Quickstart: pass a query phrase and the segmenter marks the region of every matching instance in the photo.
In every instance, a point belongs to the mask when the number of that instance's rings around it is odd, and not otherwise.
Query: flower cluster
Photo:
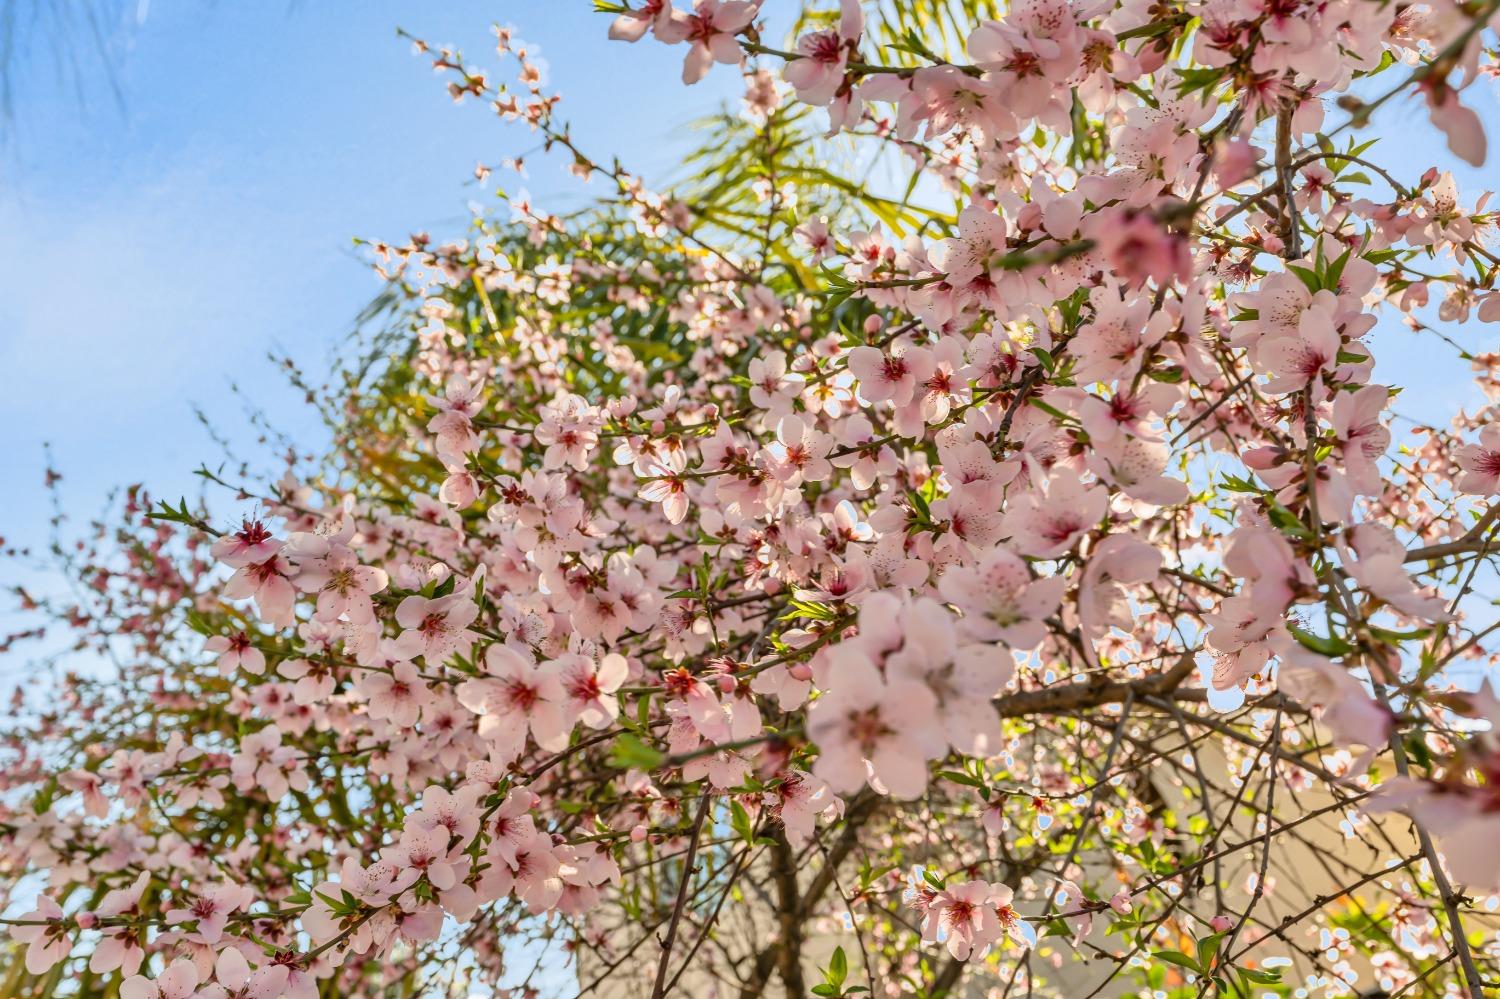
[[[1400,179],[1350,136],[1394,102],[1416,100],[1465,160],[1484,159],[1473,79],[1492,68],[1493,3],[1014,0],[1002,16],[972,0],[808,10],[779,49],[756,1],[607,7],[612,39],[684,46],[684,82],[736,67],[746,95],[705,140],[701,174],[667,193],[582,150],[523,42],[496,29],[514,83],[419,41],[457,100],[483,102],[606,192],[590,210],[560,217],[518,196],[505,223],[480,216],[463,238],[370,244],[395,306],[388,327],[311,397],[331,422],[329,453],[260,478],[202,469],[238,515],[128,493],[115,524],[60,552],[81,596],[26,601],[121,666],[108,682],[73,672],[17,694],[0,808],[0,857],[11,874],[9,994],[290,999],[651,986],[645,994],[784,991],[844,996],[853,952],[862,989],[952,995],[962,979],[1040,995],[1441,989],[1475,995],[1500,975],[1496,909],[1500,705],[1473,673],[1495,657],[1489,590],[1500,545],[1500,356],[1466,348],[1500,312],[1493,216],[1440,169]],[[1388,331],[1457,347],[1485,402],[1396,434],[1400,368],[1375,367]],[[912,172],[904,192],[873,180],[892,164]]]

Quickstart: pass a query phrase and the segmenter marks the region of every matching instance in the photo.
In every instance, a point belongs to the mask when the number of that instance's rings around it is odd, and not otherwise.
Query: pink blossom
[[[965,614],[959,626],[965,634],[978,641],[997,641],[1021,650],[1033,649],[1040,644],[1046,633],[1046,619],[1057,610],[1068,581],[1060,576],[1033,577],[1025,561],[1004,546],[983,551],[975,565],[950,568],[939,580],[940,593]]]
[[[197,895],[189,906],[169,909],[166,914],[167,922],[174,925],[190,921],[195,923],[197,936],[209,944],[214,944],[220,939],[229,918],[233,913],[245,909],[254,899],[254,891],[243,885],[227,883]]]
[[[549,664],[556,674],[565,700],[565,712],[572,717],[576,717],[591,728],[604,728],[616,719],[620,711],[616,692],[628,677],[628,665],[624,657],[614,653],[606,654],[596,663],[592,658],[574,653],[562,657]]]
[[[1074,471],[1061,469],[1055,471],[1043,490],[1027,492],[1011,501],[1005,524],[1016,550],[1022,554],[1038,558],[1054,558],[1072,549],[1084,534],[1095,527],[1103,517],[1107,501],[1106,491],[1100,486],[1086,486]]]
[[[479,679],[465,681],[457,690],[459,702],[482,717],[479,732],[482,737],[507,748],[513,755],[519,752],[528,732],[542,748],[555,752],[566,745],[571,726],[564,717],[563,704],[567,696],[554,663],[537,664],[507,646],[493,645],[484,652],[485,675]]]
[[[849,353],[848,368],[859,381],[861,395],[870,402],[890,401],[897,406],[904,406],[912,400],[918,386],[926,382],[933,372],[935,363],[929,351],[919,347],[909,347],[898,342],[886,351],[873,347],[856,347]]]
[[[120,996],[124,999],[191,999],[200,981],[198,969],[192,961],[180,959],[171,963],[154,981],[137,974],[126,979],[120,986]]]
[[[682,77],[684,83],[691,85],[702,79],[713,63],[737,64],[744,58],[735,35],[750,25],[757,13],[758,4],[744,0],[695,0],[693,14],[678,16],[670,33],[671,40],[682,39],[690,45],[689,52],[685,59]]]
[[[348,615],[351,619],[368,620],[373,614],[371,597],[386,588],[390,579],[383,570],[360,564],[357,556],[347,546],[308,536],[306,541],[293,547],[290,553],[298,568],[295,584],[299,590],[317,594],[316,617],[330,621]]]
[[[89,970],[96,974],[105,974],[118,970],[127,977],[136,975],[145,957],[140,938],[131,927],[115,926],[104,930],[103,938],[90,957]],[[138,913],[142,898],[150,879],[150,873],[143,871],[129,887],[113,889],[107,892],[93,911],[101,919],[132,916]]]
[[[236,947],[229,947],[220,952],[216,960],[214,974],[217,981],[199,990],[200,999],[275,999],[282,994],[287,982],[287,969],[269,963],[253,970],[242,953]]]
[[[1328,727],[1336,743],[1376,749],[1385,745],[1393,723],[1392,716],[1371,697],[1364,686],[1350,674],[1348,668],[1302,648],[1294,642],[1285,642],[1280,649],[1281,663],[1277,670],[1278,686],[1299,703],[1311,709],[1319,720]]]
[[[85,813],[96,818],[105,818],[109,811],[109,803],[100,790],[103,780],[99,774],[79,769],[75,769],[59,775],[58,782],[63,788],[83,794]]]
[[[291,563],[279,554],[258,563],[248,563],[238,568],[223,589],[224,595],[232,599],[254,598],[258,618],[276,629],[290,626],[295,620],[294,604],[295,590],[290,578],[293,571]]]
[[[1480,430],[1479,443],[1462,445],[1454,451],[1454,460],[1464,474],[1459,477],[1456,484],[1458,489],[1467,493],[1486,495],[1500,493],[1500,424],[1488,424]]]
[[[932,692],[921,682],[906,680],[887,682],[867,659],[853,652],[840,655],[834,667],[834,687],[814,703],[808,714],[808,733],[820,749],[813,773],[838,793],[851,793],[869,779],[897,798],[912,798],[921,794],[927,783],[926,761],[942,753],[946,742],[935,723],[937,704]]]
[[[264,674],[266,663],[264,654],[254,646],[252,639],[244,630],[228,636],[221,635],[211,636],[205,643],[205,650],[219,655],[218,666],[221,676],[231,676],[238,668],[243,668],[248,672],[258,676]]]
[[[367,698],[367,711],[372,719],[385,719],[398,728],[409,729],[415,725],[422,709],[432,698],[415,665],[408,661],[395,663],[389,673],[372,672],[361,679],[359,686],[361,691]]]
[[[643,0],[641,6],[629,9],[616,17],[609,28],[608,37],[612,40],[634,42],[640,40],[649,29],[662,41],[676,41],[674,30],[674,18],[677,13],[669,0]]]
[[[73,944],[63,920],[64,912],[49,895],[39,895],[34,909],[18,917],[20,924],[11,929],[11,934],[17,943],[27,945],[25,962],[27,971],[34,975],[43,975],[69,955]],[[47,925],[35,925],[45,920]]]
[[[264,562],[280,553],[283,543],[259,520],[246,519],[238,531],[223,536],[213,543],[211,551],[215,558],[236,569]]]
[[[476,637],[469,627],[478,616],[478,609],[467,587],[460,585],[445,597],[430,598],[414,595],[404,598],[397,608],[395,616],[397,623],[404,629],[396,642],[395,650],[402,658],[411,659],[420,656],[431,665],[439,665],[450,656],[467,650]]]
[[[863,29],[863,12],[859,0],[841,0],[841,18],[837,29],[827,29],[802,35],[797,41],[796,50],[801,57],[787,62],[783,71],[785,79],[796,89],[798,99],[807,104],[821,106],[829,104],[845,81],[845,70],[851,54],[855,52]]]

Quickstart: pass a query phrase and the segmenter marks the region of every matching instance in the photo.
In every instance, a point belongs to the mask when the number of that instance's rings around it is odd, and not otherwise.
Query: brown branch
[[[1300,222],[1295,202],[1294,171],[1291,152],[1292,119],[1297,103],[1292,97],[1283,98],[1278,110],[1275,155],[1281,193],[1283,232],[1285,243],[1283,257],[1288,260],[1294,260],[1302,256]]]
[[[1123,703],[1127,698],[1171,695],[1191,675],[1196,666],[1193,656],[1184,656],[1172,669],[1136,680],[1068,683],[1050,687],[1007,694],[996,699],[995,704],[1001,717],[1023,717],[1028,715],[1058,713],[1114,703]]]
[[[862,827],[875,813],[884,799],[866,787],[851,803],[845,813],[844,826],[837,840],[827,853],[824,864],[802,892],[796,912],[796,922],[804,923],[814,908],[834,882],[836,868],[856,846]],[[756,999],[761,996],[773,970],[777,967],[782,940],[778,940],[761,950],[750,964],[750,978],[740,990],[740,999]]]
[[[780,933],[778,951],[779,971],[788,996],[801,996],[807,994],[801,966],[803,939],[800,895],[798,889],[795,856],[783,829],[778,828],[774,836],[775,842],[772,848],[772,872],[777,892],[777,911]]]
[[[1490,506],[1470,530],[1457,540],[1433,545],[1408,551],[1403,559],[1406,563],[1442,558],[1449,555],[1465,553],[1481,549],[1485,543],[1483,536],[1500,515],[1500,502]]]
[[[665,996],[669,960],[694,872],[698,843],[712,800],[712,795],[704,791],[691,835],[691,843],[683,864],[683,870],[677,896],[658,963],[652,999],[661,999]]]

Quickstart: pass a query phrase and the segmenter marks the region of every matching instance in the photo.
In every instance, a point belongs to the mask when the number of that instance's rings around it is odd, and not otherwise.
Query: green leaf
[[[1153,953],[1154,958],[1192,971],[1199,974],[1203,973],[1202,968],[1194,958],[1180,952],[1165,950],[1158,950]]]
[[[825,975],[827,982],[837,988],[841,988],[847,976],[847,959],[843,949],[840,945],[834,951],[830,958],[829,966]]]
[[[742,840],[748,844],[754,840],[753,824],[748,812],[738,800],[731,799],[731,827],[739,837]]]
[[[947,780],[954,783],[977,788],[984,787],[985,783],[976,777],[968,774],[952,771],[940,771],[937,775]]]
[[[185,620],[191,630],[206,637],[214,636],[215,631],[202,614],[195,610],[189,609],[186,614]]]
[[[1353,646],[1345,640],[1331,636],[1327,637],[1318,635],[1294,625],[1289,625],[1288,629],[1301,645],[1310,650],[1331,658],[1336,658],[1346,655],[1353,650]]]
[[[1201,968],[1206,969],[1211,966],[1213,958],[1224,935],[1223,933],[1215,933],[1197,942],[1196,948],[1198,963]]]
[[[1387,642],[1396,642],[1425,639],[1432,634],[1433,628],[1420,628],[1403,631],[1398,631],[1369,625],[1369,631],[1372,636]]]
[[[1257,494],[1261,492],[1260,488],[1247,478],[1229,475],[1221,480],[1221,487],[1227,491]]]
[[[1057,419],[1064,421],[1070,421],[1072,418],[1066,413],[1049,404],[1044,402],[1039,399],[1033,397],[1026,400],[1028,404],[1047,413]]]
[[[1329,289],[1336,289],[1351,255],[1352,249],[1346,249],[1333,263],[1329,265],[1325,273],[1324,282]]]
[[[49,812],[56,798],[59,786],[58,782],[55,776],[48,779],[47,783],[39,790],[33,799],[32,806],[33,813],[37,815],[44,815]]]
[[[1278,503],[1272,503],[1267,511],[1268,517],[1274,526],[1283,533],[1291,537],[1302,539],[1311,539],[1313,533],[1289,509]]]
[[[1285,268],[1299,277],[1309,290],[1315,292],[1322,289],[1322,281],[1315,272],[1299,265],[1289,264]]]
[[[652,770],[660,766],[665,758],[663,753],[647,745],[634,735],[629,733],[623,733],[615,739],[609,760],[610,765],[618,769],[631,769]]]

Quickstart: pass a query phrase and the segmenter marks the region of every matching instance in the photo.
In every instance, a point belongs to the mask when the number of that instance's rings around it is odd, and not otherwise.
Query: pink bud
[[[80,929],[87,930],[95,928],[98,924],[98,917],[93,911],[84,911],[77,914],[76,921]]]
[[[1223,915],[1219,915],[1212,918],[1209,923],[1210,927],[1216,932],[1220,933],[1228,931],[1232,926],[1232,922],[1229,917]]]
[[[721,693],[725,694],[729,694],[733,693],[737,685],[733,677],[726,675],[722,675],[717,678],[717,685]]]
[[[1227,189],[1247,179],[1254,173],[1259,151],[1244,138],[1236,138],[1224,144],[1218,151],[1215,173],[1220,184]]]
[[[1016,224],[1018,229],[1025,231],[1035,230],[1042,225],[1042,211],[1040,206],[1034,202],[1026,204],[1016,216]]]
[[[883,319],[877,315],[871,315],[865,319],[863,326],[865,332],[872,335],[880,331],[883,326]]]
[[[810,665],[806,663],[797,663],[790,666],[788,670],[789,675],[794,679],[800,681],[810,681],[812,678],[812,670]]]
[[[629,836],[632,842],[638,843],[642,842],[646,839],[648,832],[647,826],[643,824],[638,824],[631,829]]]
[[[1400,308],[1404,311],[1410,311],[1415,308],[1419,308],[1427,305],[1430,299],[1429,285],[1425,282],[1416,282],[1404,289],[1399,300]],[[1482,308],[1480,319],[1484,317]]]
[[[659,419],[653,421],[651,425],[652,434],[659,436],[665,431],[665,422]]]
[[[1259,471],[1274,467],[1284,459],[1285,455],[1281,448],[1269,446],[1248,448],[1240,454],[1241,462],[1251,469]]]

